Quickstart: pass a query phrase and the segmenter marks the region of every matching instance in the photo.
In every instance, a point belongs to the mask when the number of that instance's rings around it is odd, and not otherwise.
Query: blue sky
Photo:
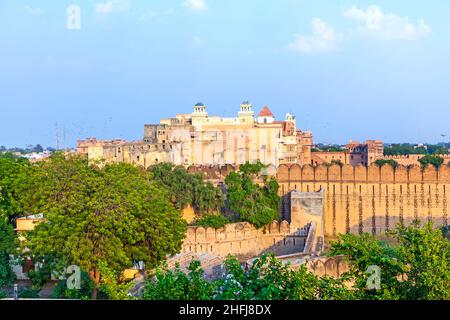
[[[381,139],[387,142],[439,142],[443,132],[450,141],[450,19],[450,1],[434,0],[432,5],[425,2],[400,0],[390,1],[265,0],[176,0],[156,1],[118,0],[24,1],[0,0],[0,145],[17,146],[40,143],[45,146],[55,146],[55,124],[66,129],[66,144],[74,147],[76,139],[85,137],[142,139],[144,123],[157,123],[160,118],[191,112],[193,105],[200,100],[207,104],[209,114],[235,116],[242,100],[249,100],[258,111],[267,104],[280,120],[289,111],[296,115],[299,128],[312,131],[317,142],[344,143],[350,140]],[[70,5],[78,5],[81,11],[81,30],[68,30],[66,9]]]

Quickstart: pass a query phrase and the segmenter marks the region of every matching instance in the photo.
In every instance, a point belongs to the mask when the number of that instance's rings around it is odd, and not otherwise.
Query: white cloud
[[[131,5],[131,1],[129,0],[112,0],[102,3],[97,3],[95,6],[95,10],[97,14],[108,14],[112,12],[117,12],[126,11],[130,9]]]
[[[151,10],[149,10],[144,12],[140,15],[139,20],[140,21],[150,20],[154,18],[158,15],[155,11]]]
[[[293,42],[289,44],[288,49],[295,52],[308,53],[312,53],[327,52],[336,50],[339,41],[341,36],[335,32],[333,28],[318,18],[314,18],[311,23],[312,27],[312,35],[300,35],[296,34]]]
[[[205,41],[202,37],[195,35],[197,36],[192,37],[191,42],[191,46],[195,48],[198,47],[202,46],[205,42]]]
[[[364,10],[357,8],[359,7],[354,6],[344,12],[344,17],[360,22],[359,30],[362,34],[366,34],[374,36],[384,40],[414,40],[428,35],[432,33],[432,29],[421,19],[416,23],[410,21],[409,17],[402,17],[393,13],[384,13],[380,7],[373,5]]]
[[[43,13],[44,12],[41,8],[33,7],[32,7],[28,5],[27,5],[23,7],[24,10],[30,14],[35,15],[39,15]]]
[[[204,0],[185,0],[184,5],[195,11],[203,11],[207,9],[206,1]]]

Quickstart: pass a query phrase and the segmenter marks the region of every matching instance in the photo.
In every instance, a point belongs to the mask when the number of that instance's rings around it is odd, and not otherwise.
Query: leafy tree
[[[195,210],[201,214],[209,214],[219,212],[223,206],[223,195],[220,189],[214,186],[209,182],[205,182],[201,173],[194,174],[188,173],[184,167],[180,166],[175,166],[169,163],[163,163],[152,166],[150,170],[153,175],[153,179],[156,181],[168,191],[171,201],[177,209],[181,210],[191,204]]]
[[[398,251],[399,258],[404,264],[404,268],[407,278],[405,282],[406,286],[406,298],[411,299],[419,299],[446,300],[450,299],[450,243],[443,235],[442,230],[438,229],[433,229],[433,225],[430,221],[425,227],[421,227],[420,222],[416,221],[408,227],[403,226],[399,226],[396,237],[401,244]]]
[[[331,165],[337,165],[341,167],[345,166],[344,165],[344,164],[341,160],[337,159],[335,159],[331,161]]]
[[[80,289],[69,289],[67,286],[67,281],[66,279],[58,281],[57,285],[54,288],[50,297],[53,299],[77,299],[88,300],[91,296],[92,291],[94,288],[94,283],[87,272],[81,272],[81,281],[80,285],[81,285]]]
[[[214,299],[223,300],[311,300],[316,298],[316,292],[318,281],[316,277],[307,271],[304,266],[298,271],[291,269],[288,265],[284,264],[272,254],[267,254],[255,259],[249,269],[246,272],[235,257],[229,256],[226,261],[226,266],[227,274],[225,278],[218,281],[218,289]]]
[[[388,164],[392,166],[393,168],[397,168],[398,164],[398,162],[392,159],[379,159],[375,161],[374,164],[380,167],[384,166],[382,165]]]
[[[425,156],[419,159],[419,161],[422,167],[425,167],[430,164],[431,166],[432,164],[435,168],[439,168],[442,164],[444,160],[442,157],[434,155],[425,155]]]
[[[107,165],[102,169],[88,166],[86,161],[76,158],[66,159],[57,153],[50,161],[31,167],[27,175],[29,179],[27,192],[21,193],[21,203],[28,214],[44,213],[46,221],[37,225],[35,229],[27,234],[26,247],[30,249],[30,254],[34,261],[38,261],[47,255],[54,254],[69,264],[75,264],[88,272],[95,285],[91,296],[95,299],[101,283],[100,261],[106,262],[114,271],[119,272],[131,266],[137,261],[144,261],[148,267],[155,266],[169,254],[178,253],[187,227],[179,213],[167,199],[167,193],[150,180],[148,174],[142,169],[126,164]]]
[[[423,299],[450,299],[450,245],[448,241],[443,235],[441,229],[433,229],[432,223],[428,223],[425,227],[420,227],[420,222],[416,221],[407,227],[400,225],[391,234],[397,241],[398,245],[389,245],[367,234],[359,236],[351,235],[341,235],[338,241],[331,244],[330,255],[342,254],[347,258],[351,266],[348,276],[353,280],[356,297],[360,299],[406,299],[410,300]],[[366,290],[366,284],[368,276],[366,272],[369,265],[375,265],[381,268],[381,290]]]
[[[422,146],[420,147],[415,148],[413,145],[409,144],[393,144],[384,148],[384,155],[398,155],[419,154],[427,154],[428,152],[426,148]]]
[[[449,154],[449,149],[445,147],[439,146],[437,146],[435,150],[434,149],[432,153],[436,155],[445,155]]]
[[[17,201],[18,195],[21,191],[23,184],[23,180],[26,175],[27,169],[29,166],[29,161],[24,158],[18,158],[9,153],[5,154],[0,154],[0,210],[7,216],[10,223],[13,223],[14,219],[23,211],[20,205]]]
[[[350,263],[350,269],[348,276],[354,280],[354,287],[362,294],[361,298],[368,299],[384,299],[397,296],[399,295],[394,291],[401,286],[397,276],[402,273],[403,266],[399,260],[397,252],[389,246],[370,234],[363,234],[359,236],[351,234],[346,234],[340,236],[336,242],[332,242],[329,255],[344,255]],[[367,282],[369,274],[367,273],[368,267],[374,265],[380,267],[382,276],[381,281],[381,290],[374,290],[370,291],[366,290]]]
[[[187,274],[181,271],[179,264],[176,265],[175,270],[172,271],[168,269],[167,265],[160,267],[156,270],[156,275],[151,279],[147,281],[143,296],[143,300],[210,300],[212,299],[215,287],[215,283],[209,282],[203,278],[204,272],[199,261],[193,260],[189,265]]]
[[[129,282],[123,281],[119,275],[113,269],[109,268],[105,262],[100,261],[99,266],[100,273],[102,274],[100,290],[103,293],[111,300],[131,300],[135,299],[129,294],[129,292],[135,284],[129,280]]]
[[[280,198],[278,194],[279,185],[275,178],[268,179],[267,176],[263,176],[263,187],[254,182],[261,174],[265,166],[259,162],[255,164],[247,163],[239,167],[239,172],[232,172],[226,177],[225,181],[227,188],[227,205],[230,210],[238,214],[241,220],[250,222],[258,228],[268,224],[272,221],[279,219],[279,214]]]
[[[15,276],[11,267],[11,261],[10,256],[16,252],[17,243],[17,239],[11,224],[9,224],[6,214],[4,210],[0,208],[0,295],[2,291],[1,289],[6,286],[11,284],[15,277]],[[0,192],[0,203],[2,199],[2,194]]]
[[[40,153],[44,151],[44,148],[39,144],[38,144],[31,150],[34,152]]]
[[[196,221],[194,225],[201,226],[207,228],[207,227],[211,227],[216,229],[221,228],[227,224],[231,222],[230,221],[229,219],[222,215],[207,215],[202,218]]]

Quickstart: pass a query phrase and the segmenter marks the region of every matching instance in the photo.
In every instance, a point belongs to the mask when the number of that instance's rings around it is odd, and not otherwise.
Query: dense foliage
[[[54,259],[63,261],[65,265],[75,264],[88,272],[95,285],[92,293],[94,298],[101,283],[100,261],[106,262],[110,268],[118,272],[132,266],[136,261],[143,261],[150,267],[165,259],[167,255],[179,252],[186,228],[186,224],[179,213],[168,200],[167,191],[151,181],[148,173],[141,169],[127,164],[106,165],[102,168],[88,166],[85,161],[77,158],[68,159],[56,154],[50,161],[31,166],[26,173],[25,188],[18,198],[26,214],[45,213],[45,222],[38,224],[34,231],[27,233],[26,247],[30,250],[29,254],[34,262],[43,261],[47,255],[57,255]]]
[[[214,284],[204,279],[204,272],[201,267],[200,262],[196,260],[190,263],[187,273],[183,272],[178,265],[176,267],[174,271],[169,270],[166,265],[156,270],[156,275],[146,283],[145,291],[142,298],[146,300],[211,300],[214,293]]]
[[[426,167],[428,165],[432,165],[436,168],[439,168],[442,164],[444,161],[444,160],[441,156],[433,155],[425,155],[425,156],[419,159],[419,161],[422,167]]]
[[[444,238],[440,229],[433,229],[431,223],[422,228],[417,222],[408,227],[399,226],[392,234],[397,243],[393,245],[383,242],[368,234],[357,235],[341,235],[337,241],[332,244],[330,255],[343,255],[350,265],[350,270],[337,279],[329,276],[317,276],[309,272],[303,263],[298,269],[294,269],[270,254],[256,258],[249,267],[243,267],[235,257],[230,256],[226,259],[224,275],[220,279],[209,282],[202,277],[203,272],[198,261],[192,261],[187,276],[178,267],[171,272],[167,267],[157,269],[156,276],[147,281],[143,298],[153,300],[164,299],[187,300],[196,299],[209,300],[327,300],[420,299],[450,299],[450,249],[448,240]],[[369,266],[378,266],[380,270],[380,287],[372,289],[368,287],[368,282],[373,274],[368,272]]]
[[[238,172],[232,172],[226,177],[225,181],[227,188],[227,208],[239,215],[240,220],[249,222],[259,228],[268,224],[274,220],[279,220],[279,214],[280,198],[278,195],[279,186],[275,178],[269,178],[264,173],[265,166],[259,162],[255,164],[248,163],[241,165]],[[262,177],[263,181],[263,187],[253,181],[257,179]]]
[[[343,150],[343,148],[341,146],[337,145],[330,145],[318,144],[314,147],[313,147],[311,151],[314,152],[342,152]]]
[[[22,181],[25,176],[26,178],[26,173],[30,165],[28,160],[23,158],[18,158],[8,153],[4,154],[0,154],[0,209],[8,218],[11,223],[21,212],[23,210],[16,200],[21,192]]]
[[[211,227],[216,229],[224,227],[226,224],[231,223],[229,219],[222,215],[207,215],[203,217],[202,218],[195,221],[195,225],[200,226],[207,228],[207,227]]]
[[[395,168],[398,166],[398,162],[392,159],[379,159],[375,161],[374,164],[380,167],[381,167],[386,164],[388,164]]]
[[[16,236],[12,227],[7,221],[4,213],[2,213],[0,208],[0,293],[3,287],[9,285],[14,279],[14,274],[11,267],[10,255],[14,253],[17,245],[17,241]]]
[[[158,269],[155,276],[146,283],[143,299],[154,300],[164,299],[171,300],[292,300],[335,299],[345,299],[351,297],[352,293],[346,288],[344,281],[332,279],[328,277],[319,278],[307,271],[304,265],[299,270],[295,270],[284,264],[273,255],[269,254],[255,259],[250,267],[246,270],[234,256],[229,256],[225,263],[225,274],[221,279],[209,282],[203,278],[203,271],[200,267],[200,263],[195,260],[191,262],[188,274],[183,273],[178,266],[172,272],[166,268]]]
[[[449,154],[448,149],[450,148],[450,144],[440,145],[432,145],[428,144],[424,146],[420,146],[418,147],[407,143],[402,144],[394,144],[387,146],[385,146],[384,151],[384,155],[398,155],[421,154],[425,154],[423,155],[430,154],[430,155],[437,154]]]
[[[19,173],[21,168],[27,164],[23,161],[15,158],[8,154],[2,154],[0,157],[0,296],[4,295],[2,289],[3,287],[11,284],[15,277],[11,267],[12,263],[10,255],[15,254],[18,243],[17,238],[12,225],[11,222],[14,211],[12,208],[16,207],[13,195],[14,193],[16,177]]]
[[[209,182],[204,181],[202,174],[190,174],[183,166],[175,166],[169,163],[163,163],[152,166],[150,170],[153,175],[153,179],[156,181],[168,191],[170,199],[177,209],[183,209],[189,205],[192,205],[197,212],[201,214],[208,214],[220,212],[220,210],[223,206],[223,195],[220,189],[214,186]]]
[[[94,283],[87,272],[81,272],[81,278],[80,289],[68,289],[66,279],[60,280],[52,291],[51,298],[56,299],[77,299],[86,300],[90,299],[92,292],[94,288]]]
[[[392,235],[398,243],[397,245],[389,245],[367,234],[361,236],[349,235],[344,235],[336,242],[332,244],[330,254],[334,255],[339,254],[345,255],[351,263],[351,269],[350,274],[355,281],[355,286],[364,298],[387,299],[450,299],[450,245],[448,240],[444,237],[441,229],[433,229],[431,222],[422,228],[417,221],[407,227],[399,225]],[[381,267],[381,290],[372,291],[364,290],[368,276],[365,271],[372,265]]]

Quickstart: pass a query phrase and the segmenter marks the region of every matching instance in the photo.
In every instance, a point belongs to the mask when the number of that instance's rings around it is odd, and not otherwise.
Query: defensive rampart
[[[340,233],[357,233],[366,232],[374,234],[383,234],[387,229],[392,229],[399,223],[407,224],[416,219],[423,222],[432,221],[436,226],[448,224],[450,193],[450,167],[444,165],[437,169],[433,166],[428,166],[422,170],[419,166],[399,166],[395,168],[388,164],[381,167],[374,165],[367,167],[346,165],[342,166],[336,165],[303,166],[295,165],[281,165],[277,168],[269,165],[266,174],[276,176],[280,185],[280,196],[283,196],[282,217],[286,216],[289,206],[284,203],[289,200],[285,196],[295,189],[302,192],[324,191],[324,233],[329,236],[335,236]],[[207,178],[216,183],[223,181],[230,172],[238,168],[227,164],[227,166],[199,167],[189,167],[189,172],[204,172]]]

